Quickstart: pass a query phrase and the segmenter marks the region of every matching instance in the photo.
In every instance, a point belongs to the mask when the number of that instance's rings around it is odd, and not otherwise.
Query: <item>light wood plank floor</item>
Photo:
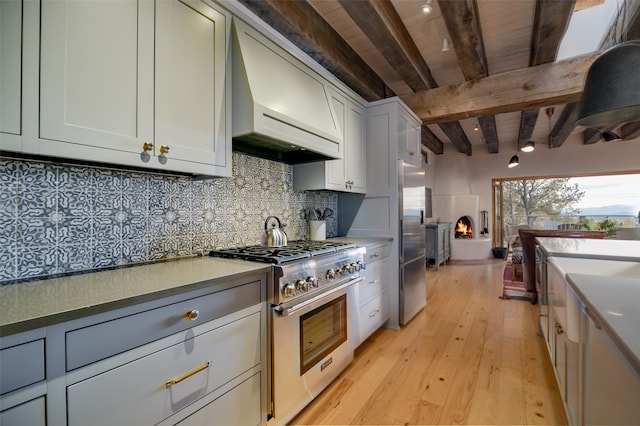
[[[544,342],[536,333],[536,307],[525,301],[500,299],[504,262],[477,265],[446,265],[438,271],[431,269],[427,271],[428,306],[402,330],[381,329],[357,349],[355,361],[320,395],[293,420],[289,425],[421,425],[444,424],[567,424]]]

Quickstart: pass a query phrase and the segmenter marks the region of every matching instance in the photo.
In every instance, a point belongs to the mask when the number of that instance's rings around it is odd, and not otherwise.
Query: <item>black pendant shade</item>
[[[519,159],[517,155],[513,155],[510,160],[508,164],[508,168],[512,168],[518,166],[519,162]]]
[[[616,126],[625,122],[640,120],[640,40],[634,40],[619,44],[606,51],[593,62],[588,72],[583,93],[577,124],[588,127],[596,128]]]

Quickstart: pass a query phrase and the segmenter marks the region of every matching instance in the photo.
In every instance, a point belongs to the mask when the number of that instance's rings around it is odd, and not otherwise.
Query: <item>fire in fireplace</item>
[[[457,238],[473,238],[473,230],[471,218],[468,216],[463,216],[458,219],[456,226],[454,237]]]

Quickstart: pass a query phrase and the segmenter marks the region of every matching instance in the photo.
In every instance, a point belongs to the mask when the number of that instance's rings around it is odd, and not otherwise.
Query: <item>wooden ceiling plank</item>
[[[439,0],[438,4],[459,63],[466,81],[488,76],[488,69],[482,36],[476,0]]]
[[[496,154],[499,152],[499,145],[495,117],[494,115],[483,115],[478,117],[478,121],[484,137],[489,153]]]
[[[571,102],[566,105],[548,137],[549,147],[552,148],[558,148],[563,144],[572,132],[577,119],[579,102]],[[573,125],[567,125],[567,123],[573,123]]]
[[[401,77],[414,92],[438,87],[428,67],[399,16],[389,1],[338,0],[344,9],[372,42]]]
[[[459,63],[463,74],[467,81],[482,78],[488,76],[488,68],[477,5],[476,0],[439,0],[438,4]],[[479,122],[482,133],[490,153],[499,153],[499,145],[495,118],[491,115],[484,115],[479,117]]]
[[[518,147],[520,148],[530,140],[533,134],[538,117],[539,113],[539,109],[532,109],[523,111],[521,115],[521,119],[519,128],[518,141]]]
[[[380,51],[389,64],[393,66],[405,82],[415,91],[423,91],[427,89],[439,87],[432,76],[429,68],[401,19],[389,0],[338,0],[345,10],[364,33]],[[460,152],[471,155],[471,144],[459,123],[438,123],[439,126]]]
[[[561,42],[570,21],[575,4],[575,0],[566,1],[546,0],[538,0],[536,3],[530,50],[529,67],[551,62],[555,60]],[[531,109],[522,112],[519,131],[518,144],[519,147],[523,146],[532,136],[539,113],[539,110]]]
[[[535,12],[530,53],[530,61],[529,65],[533,66],[555,61],[560,44],[565,33],[568,27],[575,4],[575,0],[564,1],[552,0],[537,0]]]
[[[238,0],[242,4],[279,32],[366,100],[371,101],[382,99],[394,95],[393,91],[382,80],[367,64],[318,13],[307,1],[268,0],[259,1],[249,0]]]
[[[579,101],[583,89],[587,71],[593,61],[602,52],[593,52],[565,60],[488,76],[477,80],[425,91],[401,97],[404,102],[422,119],[424,124],[433,124],[442,121],[451,121],[491,114],[512,112]]]
[[[421,128],[421,143],[427,148],[435,154],[443,154],[443,144],[438,138],[428,127],[423,125]]]

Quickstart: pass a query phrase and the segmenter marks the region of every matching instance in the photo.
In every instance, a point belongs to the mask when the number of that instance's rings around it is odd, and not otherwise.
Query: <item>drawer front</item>
[[[246,371],[260,364],[260,313],[256,313],[152,354],[71,386],[67,387],[69,425],[155,424],[180,410]],[[167,380],[187,375],[194,373],[178,383],[165,386]],[[202,368],[205,362],[210,362],[208,367]]]
[[[260,424],[260,374],[256,374],[183,420],[175,424],[183,426],[198,426],[210,424],[223,425],[254,426]]]
[[[379,261],[372,264],[365,270],[364,279],[359,284],[359,297],[360,303],[364,303],[373,297],[379,295],[388,285],[388,270],[389,260],[382,260],[384,261]]]
[[[29,342],[17,345],[0,350],[0,394],[4,394],[40,381],[45,379],[44,346],[44,338]]]
[[[1,412],[0,413],[0,425],[5,426],[46,426],[45,407],[45,397],[42,396]]]
[[[366,304],[360,307],[359,316],[360,344],[389,319],[389,302],[388,291],[384,291],[384,292],[370,301]]]
[[[392,243],[384,243],[382,244],[378,244],[367,246],[366,245],[365,265],[368,265],[369,263],[384,259],[390,255],[391,251]]]
[[[145,344],[248,307],[260,303],[261,287],[260,280],[233,288],[146,311],[72,331],[66,333],[66,367],[69,371]],[[194,320],[186,319],[185,314],[196,309],[200,315]]]

